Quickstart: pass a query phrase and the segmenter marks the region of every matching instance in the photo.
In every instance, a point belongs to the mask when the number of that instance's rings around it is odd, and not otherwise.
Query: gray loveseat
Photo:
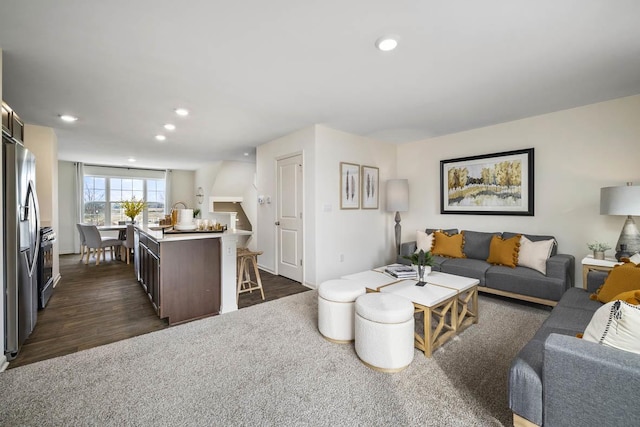
[[[524,346],[513,361],[509,376],[508,392],[509,406],[514,414],[514,426],[542,425],[546,427],[563,426],[587,427],[591,426],[606,427],[638,425],[640,418],[640,406],[637,402],[640,391],[640,355],[576,338],[576,333],[583,333],[594,313],[603,304],[589,299],[589,294],[593,292],[603,283],[607,273],[590,271],[587,283],[587,290],[576,288],[569,289],[564,295],[532,339]]]
[[[435,256],[433,270],[468,277],[476,278],[480,281],[479,286],[480,291],[511,297],[552,306],[556,304],[567,290],[573,286],[574,280],[574,268],[575,260],[572,255],[558,254],[556,245],[554,245],[551,255],[546,264],[546,275],[540,272],[530,268],[518,266],[514,268],[489,264],[486,260],[489,256],[490,243],[493,236],[497,235],[507,239],[519,233],[505,232],[497,232],[493,233],[464,230],[464,244],[463,251],[467,258],[450,258]],[[416,251],[416,241],[402,244],[397,262],[406,264],[410,262],[402,257]],[[534,235],[522,234],[532,241],[555,239],[553,236]],[[442,230],[449,234],[458,234],[458,229]],[[427,229],[425,233],[432,233],[435,229]]]

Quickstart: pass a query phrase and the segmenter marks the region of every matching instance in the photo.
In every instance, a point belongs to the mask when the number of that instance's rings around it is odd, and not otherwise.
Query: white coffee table
[[[424,327],[422,333],[415,332],[415,347],[423,351],[426,357],[430,357],[435,349],[439,347],[456,333],[457,317],[457,290],[436,285],[429,284],[419,287],[416,280],[403,280],[403,281],[382,287],[380,291],[386,293],[391,293],[402,296],[413,302],[416,313],[423,313],[423,319]],[[432,325],[433,318],[437,319],[437,324]]]
[[[356,280],[364,284],[368,290],[377,292],[382,287],[399,281],[400,280],[382,272],[377,270],[370,270],[352,274],[341,276],[342,279]]]
[[[460,276],[439,272],[432,272],[424,278],[427,283],[456,290],[458,294],[456,312],[457,320],[456,331],[461,332],[469,326],[478,322],[478,290],[479,280],[477,279]]]

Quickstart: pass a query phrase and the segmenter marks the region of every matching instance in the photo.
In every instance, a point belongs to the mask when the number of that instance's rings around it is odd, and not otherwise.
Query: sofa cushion
[[[634,290],[625,292],[619,294],[612,299],[616,300],[620,300],[623,301],[632,305],[639,305],[640,303],[640,290]]]
[[[462,232],[451,236],[441,231],[434,231],[434,243],[432,251],[434,255],[437,255],[454,258],[464,258],[465,256],[463,252],[464,240],[464,233]]]
[[[417,229],[416,238],[416,254],[421,250],[428,252],[432,250],[433,245],[434,241],[434,237],[433,233],[427,233]]]
[[[561,309],[553,310],[551,315],[544,321],[543,328],[554,328],[560,330],[564,330],[569,331],[565,334],[574,336],[578,333],[584,332],[585,329],[591,320],[594,314],[594,311],[581,308],[567,307],[562,307]]]
[[[438,229],[428,228],[424,231],[428,234],[434,233],[436,231],[440,231],[450,235],[458,234],[458,230],[457,228],[451,229]]]
[[[520,250],[518,256],[518,265],[534,269],[546,275],[546,262],[550,255],[555,243],[554,239],[535,241],[537,242],[532,241],[525,236],[521,236],[520,244]]]
[[[503,232],[502,235],[503,238],[510,238],[518,234],[525,236],[530,240],[534,242],[545,240],[549,240],[553,239],[554,241],[550,256],[556,255],[557,251],[557,242],[554,236],[544,235],[534,235],[521,233],[507,232]]]
[[[466,259],[458,258],[448,258],[440,264],[440,272],[478,279],[480,281],[479,285],[484,287],[485,279],[485,274],[487,270],[491,265],[484,261],[465,258]]]
[[[548,277],[537,271],[524,267],[511,268],[502,266],[491,266],[485,273],[486,286],[500,290],[528,296],[556,301],[559,301],[565,291],[565,283],[563,279]]]
[[[640,307],[616,300],[605,304],[595,312],[584,332],[583,339],[589,341],[640,354]]]
[[[502,265],[515,268],[518,262],[518,255],[520,243],[520,235],[507,239],[503,239],[498,236],[493,236],[490,245],[489,255],[487,259],[488,263],[496,265]]]
[[[584,289],[574,287],[570,287],[563,295],[556,307],[563,307],[578,308],[590,311],[592,313],[602,306],[601,302],[589,299],[589,292]]]
[[[493,233],[472,231],[468,230],[463,230],[464,234],[464,246],[463,251],[467,258],[471,258],[481,260],[486,260],[489,256],[489,251],[491,240],[495,235],[499,236],[502,234],[497,232]]]
[[[617,265],[613,267],[603,285],[592,295],[592,299],[596,299],[601,302],[606,303],[610,302],[619,294],[623,292],[640,289],[640,267],[631,262],[624,263],[626,264]]]

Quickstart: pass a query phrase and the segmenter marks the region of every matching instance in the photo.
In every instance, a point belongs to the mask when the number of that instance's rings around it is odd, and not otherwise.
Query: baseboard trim
[[[553,307],[557,305],[557,301],[528,296],[511,292],[499,290],[491,288],[479,286],[478,290],[482,292],[498,295],[526,301],[549,306]]]
[[[61,279],[61,275],[59,273],[54,280],[53,287],[54,289],[57,286]]]
[[[9,364],[6,358],[6,355],[2,355],[1,357],[0,355],[0,372],[1,372],[5,371]]]

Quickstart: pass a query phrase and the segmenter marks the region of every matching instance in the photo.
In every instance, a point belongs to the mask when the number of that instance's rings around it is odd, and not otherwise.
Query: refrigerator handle
[[[33,180],[29,180],[27,192],[27,198],[25,206],[25,220],[28,220],[29,211],[29,207],[32,206],[35,219],[35,233],[36,237],[35,244],[33,248],[33,255],[30,263],[29,260],[28,251],[23,252],[24,256],[25,256],[29,271],[29,277],[33,277],[33,275],[37,266],[37,261],[39,253],[40,241],[40,228],[39,205],[35,185]],[[30,205],[30,197],[31,199],[32,205]]]

